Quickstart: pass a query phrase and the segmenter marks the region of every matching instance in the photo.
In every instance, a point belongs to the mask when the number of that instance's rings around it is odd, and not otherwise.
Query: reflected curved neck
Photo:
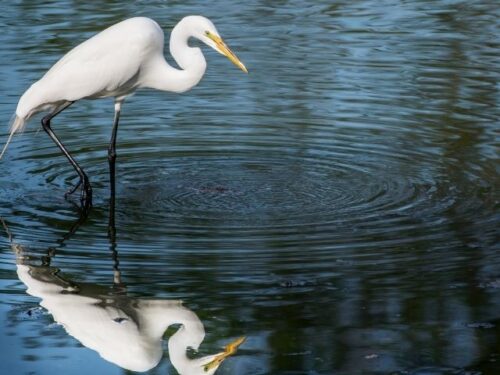
[[[177,370],[180,373],[184,373],[187,368],[191,367],[193,360],[187,357],[187,353],[188,347],[197,350],[204,338],[205,334],[204,328],[200,320],[193,314],[193,316],[186,320],[179,322],[181,326],[175,334],[171,336],[168,342],[168,348],[170,360],[172,364]],[[197,319],[192,319],[194,317]]]

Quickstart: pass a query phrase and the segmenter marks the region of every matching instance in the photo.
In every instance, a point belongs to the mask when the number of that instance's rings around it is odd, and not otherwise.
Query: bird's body
[[[180,328],[168,339],[168,352],[170,361],[179,374],[192,375],[213,375],[224,360],[236,352],[237,348],[244,340],[244,336],[228,344],[222,352],[195,358],[186,354],[191,349],[198,350],[205,337],[204,327],[197,315],[178,300],[152,299],[131,297],[127,294],[121,281],[112,288],[97,284],[76,282],[64,276],[60,269],[50,266],[51,256],[45,256],[42,265],[36,265],[39,261],[22,245],[14,241],[4,221],[0,217],[0,225],[4,227],[16,258],[18,279],[27,287],[27,294],[41,299],[40,304],[66,332],[77,340],[84,346],[99,353],[101,357],[127,370],[139,372],[147,371],[157,366],[163,356],[162,342],[166,331],[171,326],[180,325]],[[51,248],[50,253],[54,253],[55,249]]]
[[[167,63],[163,55],[164,43],[164,34],[160,27],[154,20],[143,17],[131,18],[111,26],[75,47],[54,64],[41,79],[33,84],[20,98],[12,124],[9,138],[0,155],[2,157],[14,133],[22,131],[30,117],[39,112],[48,111],[49,115],[42,120],[43,127],[64,153],[80,176],[81,183],[85,183],[85,175],[57,138],[50,127],[50,120],[74,102],[82,99],[115,98],[115,123],[113,131],[112,145],[114,149],[119,114],[123,100],[139,88],[148,88],[179,93],[189,90],[200,81],[206,70],[206,61],[200,48],[188,46],[188,40],[192,37],[199,39],[225,56],[246,72],[246,68],[223,42],[212,22],[202,16],[189,16],[182,19],[172,31],[170,39],[170,53],[181,69],[174,68]]]
[[[200,81],[206,69],[206,63],[201,52],[190,53],[189,59],[197,58],[194,64],[189,64],[180,57],[177,62],[183,70],[177,69],[167,64],[163,56],[164,36],[162,29],[154,20],[143,17],[136,17],[118,23],[97,34],[74,48],[53,65],[41,79],[33,84],[22,96],[16,110],[16,116],[24,120],[29,119],[35,113],[56,108],[62,103],[76,101],[82,99],[95,99],[114,96],[118,101],[141,87],[155,88],[166,91],[183,92],[190,89]],[[188,22],[180,24],[183,29],[189,26]]]
[[[64,279],[56,267],[27,265],[21,261],[17,266],[17,277],[26,285],[28,294],[41,299],[40,304],[66,332],[77,340],[84,346],[97,352],[102,358],[127,370],[141,372],[150,370],[157,366],[163,356],[162,340],[166,330],[171,326],[180,325],[179,329],[168,339],[168,352],[170,361],[179,374],[192,375],[212,375],[224,360],[235,352],[237,347],[242,343],[243,338],[237,340],[228,345],[237,345],[234,349],[228,348],[221,352],[192,359],[186,355],[190,348],[198,350],[205,336],[204,326],[196,314],[184,306],[181,301],[156,299],[132,298],[124,294],[112,295],[103,285],[78,283]]]

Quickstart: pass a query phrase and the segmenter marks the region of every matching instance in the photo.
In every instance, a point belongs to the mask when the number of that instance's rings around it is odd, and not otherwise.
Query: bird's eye
[[[205,31],[205,35],[208,36],[211,34],[209,31]]]

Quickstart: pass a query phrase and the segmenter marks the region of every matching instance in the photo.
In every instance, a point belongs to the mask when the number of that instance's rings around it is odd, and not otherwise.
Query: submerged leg
[[[114,278],[113,279],[113,287],[115,291],[119,292],[124,290],[124,285],[121,279],[121,272],[119,268],[119,263],[116,239],[115,213],[115,196],[112,194],[110,194],[109,210],[108,227],[109,246],[113,261]]]
[[[113,199],[115,195],[115,173],[116,149],[116,142],[118,126],[120,114],[121,106],[122,101],[115,101],[115,113],[113,126],[111,138],[110,143],[108,149],[108,156],[110,179],[110,194]]]
[[[68,102],[57,110],[47,116],[43,117],[42,122],[42,126],[44,130],[56,144],[69,161],[79,176],[80,180],[74,188],[67,192],[67,194],[71,194],[76,191],[77,188],[83,185],[81,192],[81,200],[82,206],[89,207],[92,201],[92,189],[87,176],[82,169],[67,150],[55,134],[51,127],[50,120],[74,102]]]
[[[113,269],[114,273],[113,282],[113,287],[114,291],[118,294],[123,294],[126,290],[126,286],[122,282],[121,276],[121,272],[119,266],[119,262],[116,239],[115,211],[115,199],[114,190],[110,190],[109,211],[108,225],[108,229],[109,247],[113,261]],[[117,136],[115,130],[113,133]]]

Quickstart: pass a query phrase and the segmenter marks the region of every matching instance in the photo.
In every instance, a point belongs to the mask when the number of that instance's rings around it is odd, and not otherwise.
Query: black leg
[[[121,272],[119,268],[119,263],[116,239],[115,213],[115,196],[111,194],[110,198],[109,213],[108,230],[109,246],[113,261],[114,262],[113,267],[114,272],[113,283],[115,291],[119,292],[124,290],[124,285],[121,280]]]
[[[126,287],[121,278],[121,272],[119,268],[119,263],[116,238],[115,213],[115,196],[112,194],[110,194],[108,226],[108,230],[109,246],[111,254],[113,261],[113,289],[116,294],[122,294],[126,292]]]
[[[68,103],[68,104],[58,111],[54,113],[50,114],[46,116],[42,119],[42,126],[44,130],[56,144],[60,149],[69,161],[75,170],[78,174],[80,179],[78,183],[75,188],[71,189],[67,194],[72,194],[79,187],[83,185],[81,193],[81,200],[82,206],[86,207],[90,207],[92,202],[92,189],[87,176],[82,169],[67,150],[57,137],[51,127],[50,120],[55,116],[72,103]]]
[[[116,142],[118,126],[120,113],[120,110],[116,110],[114,120],[111,139],[108,149],[108,157],[110,177],[110,189],[111,197],[114,198],[115,194],[115,163],[117,154],[116,153]]]
[[[110,249],[114,263],[114,287],[117,292],[120,292],[124,290],[124,286],[121,280],[121,274],[119,267],[118,253],[116,249],[116,238],[115,215],[115,165],[117,153],[116,152],[116,145],[118,126],[120,114],[120,109],[121,103],[117,103],[115,106],[115,113],[111,138],[108,150],[108,156],[110,179],[110,192],[109,211],[108,232],[108,236],[110,243]]]

